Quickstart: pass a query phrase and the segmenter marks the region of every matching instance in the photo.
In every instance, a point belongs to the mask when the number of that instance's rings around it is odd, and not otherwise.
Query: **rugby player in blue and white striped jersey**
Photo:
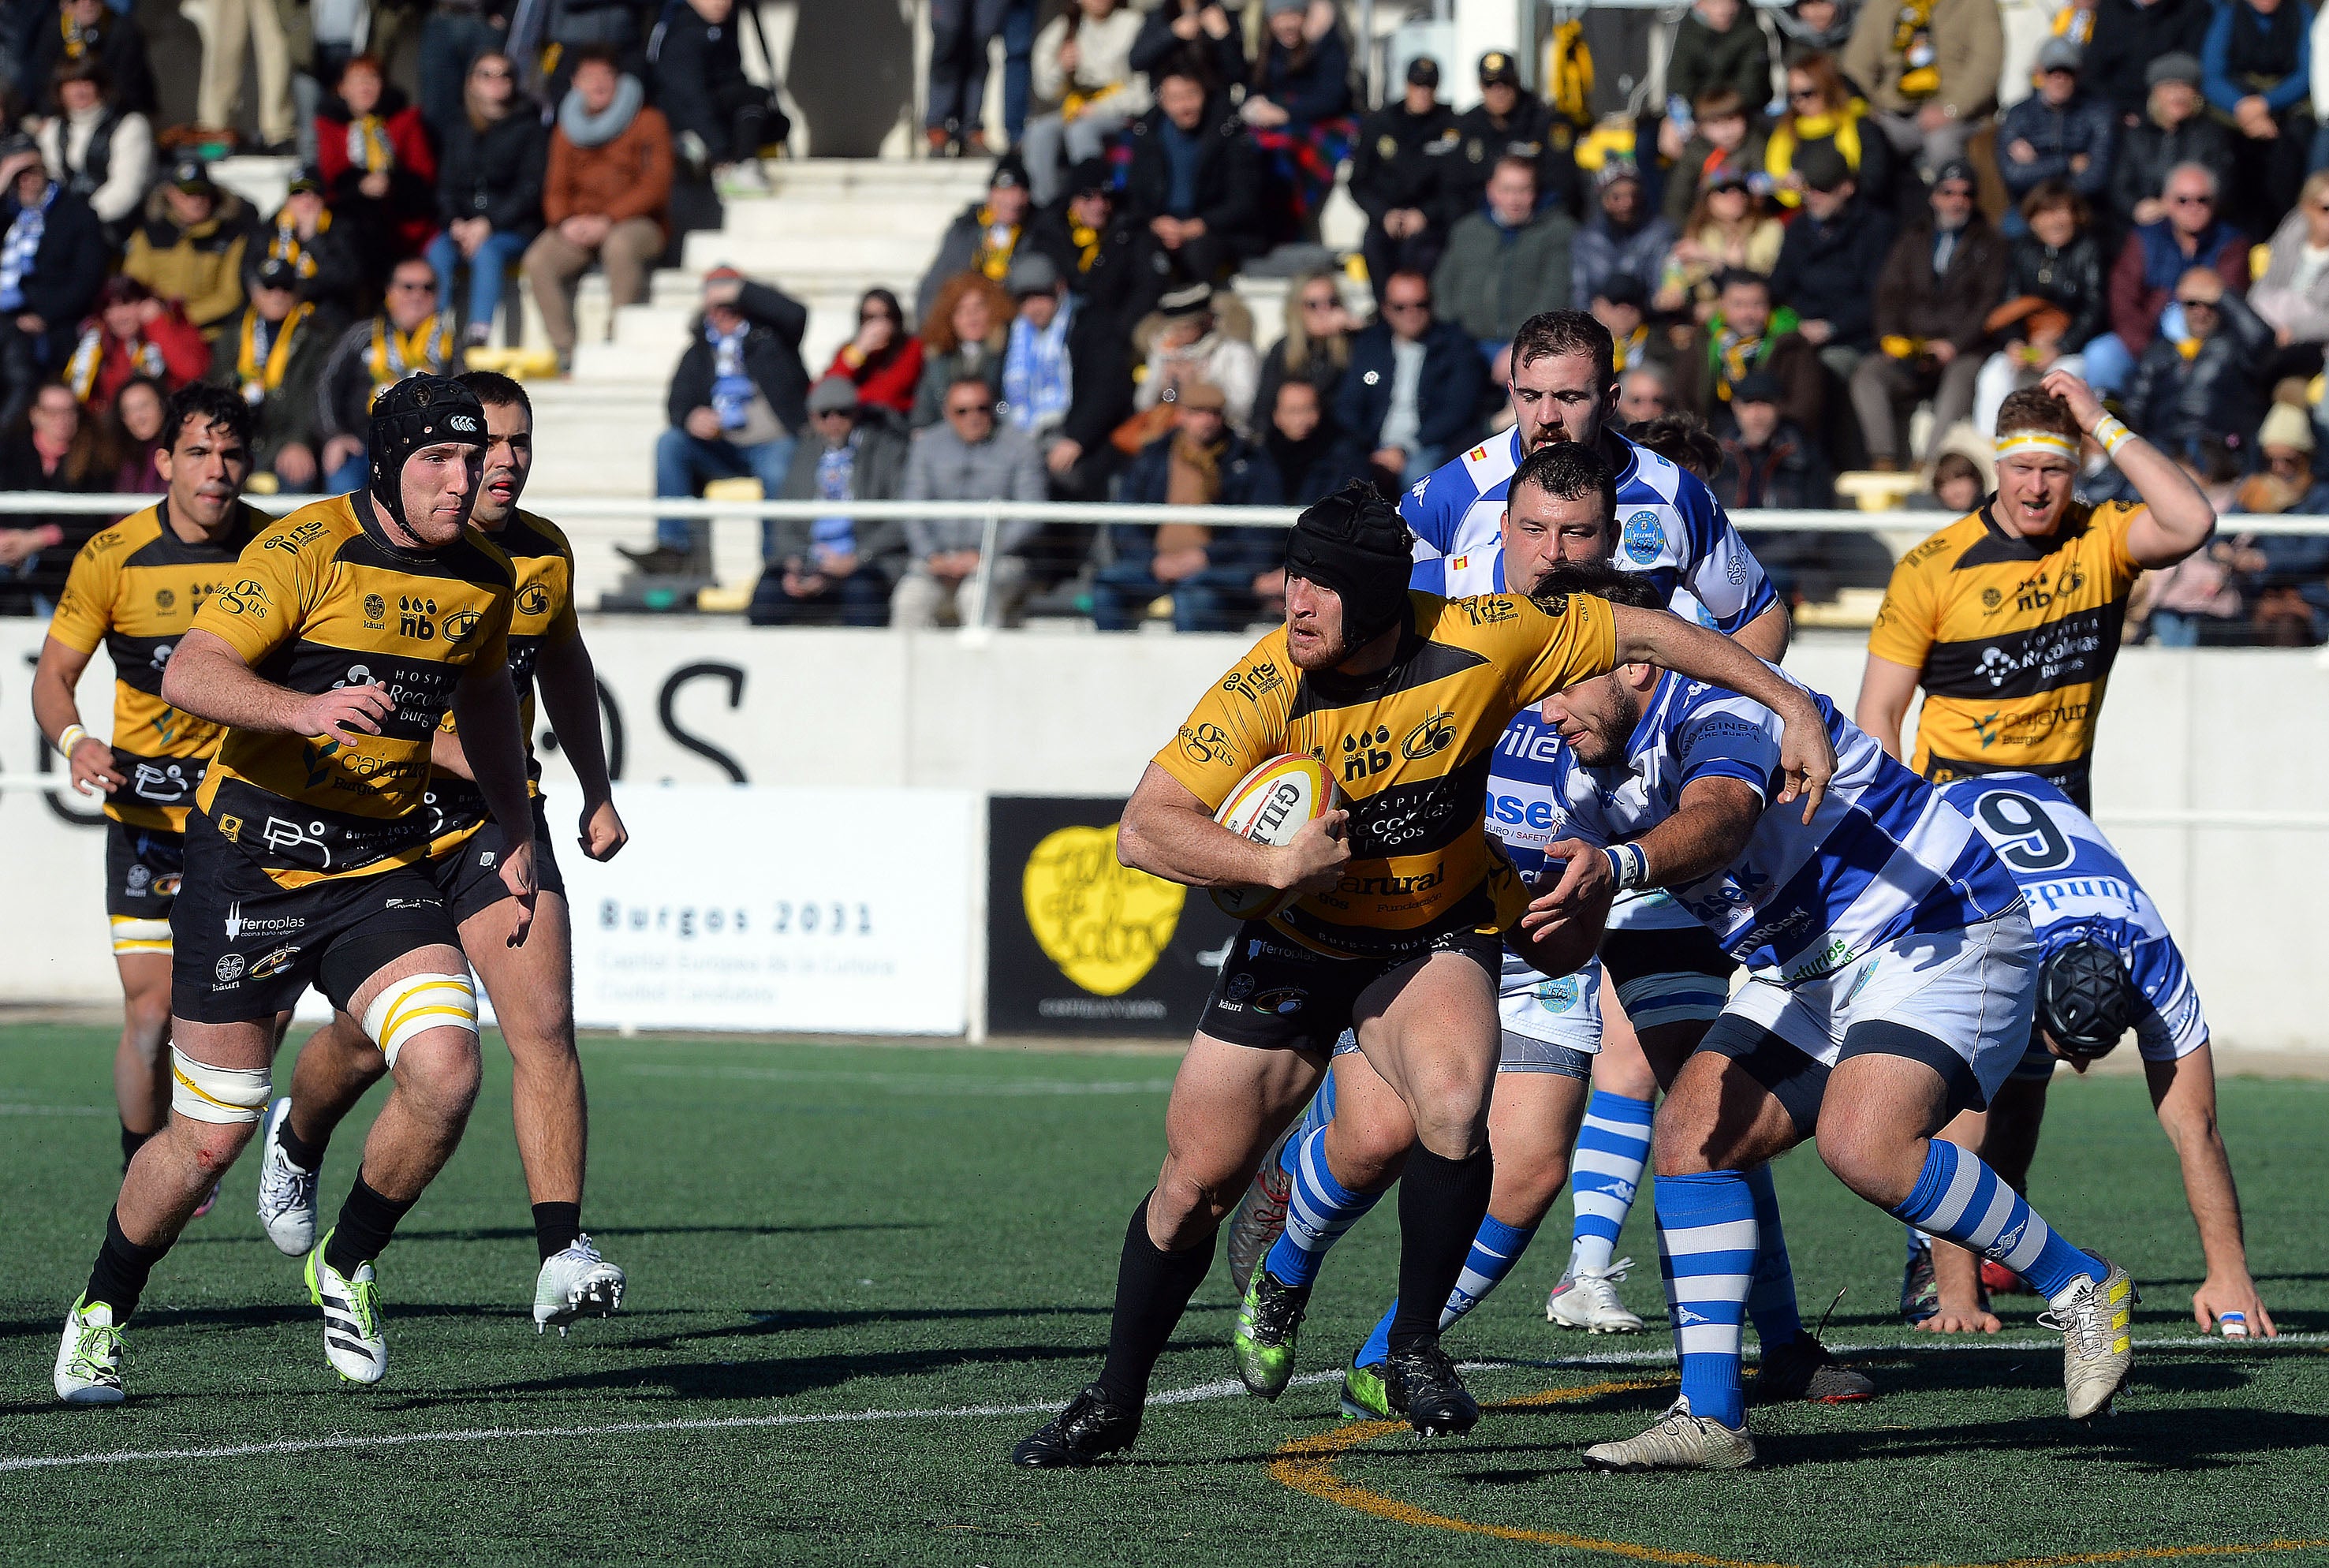
[[[1668,1413],[1639,1437],[1589,1449],[1588,1464],[1612,1469],[1730,1469],[1753,1462],[1740,1375],[1739,1342],[1759,1232],[1746,1172],[1816,1134],[1821,1157],[1848,1187],[1902,1220],[2016,1269],[2050,1299],[2046,1324],[2063,1331],[2069,1413],[2080,1420],[2105,1408],[2132,1368],[2127,1327],[2134,1291],[2126,1271],[2068,1243],[1975,1156],[1933,1136],[1959,1110],[1984,1108],[2024,1055],[2034,1006],[2038,959],[2022,891],[1971,822],[1818,697],[1840,762],[1828,798],[1809,816],[1773,806],[1771,717],[1759,708],[1638,664],[1570,687],[1543,706],[1565,744],[1552,780],[1561,836],[1544,853],[1564,869],[1523,919],[1522,932],[1541,941],[1598,921],[1616,893],[1662,885],[1751,972],[1677,1079],[1658,1116],[1656,1201],[1683,1371],[1683,1393]],[[1598,567],[1572,563],[1550,573],[1540,592],[1598,594],[1618,603],[1655,604],[1654,585]]]

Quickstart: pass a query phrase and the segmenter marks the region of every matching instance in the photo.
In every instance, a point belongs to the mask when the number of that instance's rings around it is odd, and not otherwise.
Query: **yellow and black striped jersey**
[[[161,696],[162,673],[178,638],[190,626],[202,601],[235,578],[238,555],[266,519],[239,503],[228,529],[216,542],[188,543],[168,524],[166,498],[94,536],[76,554],[48,632],[52,638],[87,656],[104,645],[117,673],[111,743],[115,766],[126,783],[104,803],[105,815],[129,826],[179,833],[223,728],[170,706]]]
[[[1487,774],[1504,728],[1521,708],[1615,666],[1616,632],[1607,602],[1590,597],[1488,595],[1451,600],[1416,591],[1392,664],[1366,677],[1297,669],[1282,627],[1266,637],[1209,692],[1155,761],[1214,810],[1246,773],[1273,755],[1306,752],[1327,764],[1348,798],[1353,856],[1335,891],[1302,896],[1271,918],[1290,938],[1333,956],[1393,957],[1416,951],[1455,930],[1505,930],[1521,916],[1528,893],[1484,822]]]
[[[284,887],[373,873],[417,860],[427,848],[429,819],[423,808],[432,738],[467,669],[505,666],[515,574],[507,555],[473,529],[440,551],[399,549],[382,533],[370,496],[361,492],[313,504],[268,525],[244,551],[229,584],[204,603],[194,627],[223,638],[262,678],[304,694],[368,682],[384,686],[396,705],[381,730],[353,746],[297,735],[229,730],[196,801],[222,832]]]
[[[2107,680],[2118,650],[2126,600],[2142,569],[2128,553],[2127,534],[2140,504],[2073,505],[2052,534],[2032,538],[2005,531],[1991,516],[1991,502],[1931,536],[1900,561],[1869,637],[1872,654],[1917,670],[1925,693],[1912,765],[1930,779],[1945,779],[2010,770],[2038,771],[2078,795],[2083,790]]]
[[[555,523],[519,509],[499,531],[483,534],[510,558],[517,578],[508,643],[508,665],[521,705],[521,725],[526,746],[530,794],[539,794],[540,766],[532,748],[535,720],[535,672],[540,652],[544,646],[562,644],[580,635],[573,590],[574,570],[571,543]],[[430,855],[438,855],[471,836],[490,815],[482,794],[469,779],[438,771],[429,781],[429,798],[434,816]],[[456,722],[448,710],[441,726],[453,732]]]

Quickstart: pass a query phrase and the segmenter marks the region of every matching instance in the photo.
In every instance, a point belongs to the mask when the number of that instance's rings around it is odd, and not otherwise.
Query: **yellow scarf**
[[[1639,326],[1625,338],[1616,341],[1613,362],[1615,371],[1622,375],[1635,361],[1636,357],[1645,352],[1648,335],[1646,325]]]
[[[2056,14],[2052,25],[2053,35],[2084,46],[2091,43],[2097,12],[2069,5]]]
[[[364,115],[351,120],[348,129],[346,152],[350,162],[367,175],[387,172],[395,167],[395,154],[387,134],[384,120],[377,115]]]
[[[1931,29],[1931,14],[1935,0],[1905,0],[1899,10],[1891,47],[1894,53],[1901,57],[1904,70],[1897,89],[1902,97],[1912,100],[1930,98],[1939,90],[1940,81]]]
[[[306,243],[299,236],[296,223],[285,213],[278,213],[266,255],[266,260],[281,260],[291,265],[301,279],[308,279],[316,276],[318,267]],[[329,231],[334,215],[327,210],[320,213],[315,236],[319,239]]]
[[[454,346],[454,316],[448,309],[428,318],[408,333],[398,332],[385,316],[374,319],[367,364],[375,393],[411,374],[440,370],[451,361]]]
[[[59,9],[59,20],[64,59],[76,61],[93,55],[102,43],[105,24],[103,20],[93,29],[83,31],[74,25],[68,7],[61,5]]]
[[[974,260],[974,269],[999,284],[1005,279],[1020,231],[1018,226],[998,224],[990,207],[982,206],[976,215],[982,235]]]
[[[1791,208],[1800,204],[1800,194],[1786,185],[1785,179],[1791,172],[1801,143],[1830,139],[1855,175],[1861,165],[1862,149],[1861,124],[1867,107],[1862,99],[1853,99],[1843,110],[1831,114],[1785,117],[1774,128],[1767,144],[1766,170],[1775,180],[1775,194],[1783,204]]]
[[[1096,260],[1099,250],[1102,235],[1101,231],[1089,227],[1071,219],[1070,222],[1070,241],[1078,249],[1077,267],[1080,273],[1088,272]]]
[[[103,360],[107,334],[101,323],[94,325],[80,335],[63,375],[78,400],[87,405],[93,392]],[[141,338],[131,348],[136,372],[159,380],[165,378],[166,367],[158,345]]]
[[[246,401],[255,407],[279,387],[288,364],[294,337],[316,308],[311,302],[302,302],[282,323],[271,325],[271,343],[260,344],[259,328],[267,325],[255,308],[247,311],[240,336],[236,367],[239,386]]]

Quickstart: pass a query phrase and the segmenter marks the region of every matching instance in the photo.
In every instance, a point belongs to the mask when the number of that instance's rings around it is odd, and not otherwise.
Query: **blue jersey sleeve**
[[[2150,1006],[2147,1015],[2136,1020],[2138,1050],[2145,1061],[2173,1061],[2208,1044],[2208,1026],[2187,968],[2172,938],[2162,936],[2137,940],[2125,954],[2131,978]]]
[[[1450,597],[1447,585],[1448,562],[1445,556],[1435,555],[1428,559],[1417,559],[1411,570],[1410,590],[1426,592],[1443,598]]]
[[[1402,496],[1400,505],[1400,515],[1418,542],[1416,559],[1422,562],[1452,554],[1462,521],[1478,495],[1461,462],[1451,462],[1441,467],[1410,488]]]
[[[1681,767],[1675,779],[1676,793],[1701,778],[1731,778],[1749,785],[1767,804],[1772,797],[1780,760],[1778,722],[1767,709],[1732,694],[1702,687],[1709,695],[1689,705],[1673,730],[1670,744]]]
[[[1731,635],[1776,605],[1777,598],[1759,564],[1713,494],[1693,476],[1684,474],[1674,503],[1683,520],[1692,560],[1681,581],[1706,609],[1717,629]]]

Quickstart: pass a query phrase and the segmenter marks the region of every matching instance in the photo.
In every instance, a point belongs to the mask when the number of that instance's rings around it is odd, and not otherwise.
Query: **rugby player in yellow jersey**
[[[181,883],[184,818],[222,731],[171,705],[160,695],[164,667],[203,600],[232,579],[236,559],[264,518],[240,500],[250,467],[251,410],[234,392],[195,383],[171,398],[156,465],[167,487],[162,500],[91,538],[75,558],[33,677],[33,705],[42,732],[67,760],[75,789],[105,797],[107,906],[114,954],[125,997],[125,1023],[113,1063],[124,1167],[166,1120],[173,1081],[165,1049],[170,1037],[171,908]],[[110,742],[86,732],[75,699],[76,685],[100,645],[115,668]]]
[[[1117,852],[1127,864],[1193,887],[1271,887],[1301,894],[1268,921],[1243,925],[1177,1076],[1166,1115],[1166,1156],[1155,1186],[1135,1208],[1123,1242],[1108,1355],[1099,1378],[1013,1453],[1022,1467],[1083,1466],[1128,1447],[1137,1435],[1151,1369],[1211,1261],[1214,1230],[1249,1182],[1259,1160],[1317,1087],[1338,1034],[1352,1026],[1368,1060],[1411,1111],[1419,1139],[1402,1179],[1400,1297],[1386,1374],[1419,1432],[1466,1431],[1478,1413],[1438,1343],[1437,1318],[1486,1209],[1493,1175],[1485,1127],[1502,1036],[1496,1002],[1503,932],[1519,920],[1528,891],[1484,827],[1486,768],[1504,725],[1520,708],[1624,662],[1654,663],[1772,704],[1787,717],[1785,798],[1822,794],[1834,760],[1809,697],[1726,638],[1667,615],[1585,600],[1496,594],[1454,600],[1409,591],[1410,538],[1397,513],[1359,485],[1304,511],[1287,543],[1286,620],[1207,691],[1177,735],[1150,763],[1123,817]],[[1310,753],[1332,765],[1351,804],[1306,825],[1287,846],[1259,845],[1214,823],[1212,814],[1249,769],[1287,751]],[[1542,952],[1551,973],[1568,972],[1591,953]]]
[[[434,817],[427,867],[447,901],[469,961],[485,986],[513,1061],[513,1114],[541,1255],[533,1311],[538,1327],[617,1310],[626,1285],[625,1272],[600,1256],[580,1227],[588,1112],[572,1021],[570,918],[540,791],[533,790],[537,893],[533,929],[523,947],[506,946],[508,892],[497,873],[507,846],[474,781],[449,716],[436,738],[429,803]],[[537,683],[543,708],[582,789],[579,844],[592,860],[609,860],[627,837],[610,798],[593,665],[575,618],[572,548],[555,524],[518,508],[533,464],[532,412],[524,389],[505,375],[479,372],[456,377],[482,401],[489,436],[478,500],[469,521],[510,556],[517,574],[508,664],[529,737]],[[280,1251],[297,1256],[312,1247],[316,1225],[316,1177],[333,1129],[387,1069],[382,1056],[344,1015],[303,1043],[288,1094],[271,1106],[263,1133],[259,1216]]]
[[[423,870],[430,744],[448,706],[460,719],[467,758],[505,839],[506,941],[523,943],[532,917],[533,844],[517,702],[505,669],[514,576],[507,556],[468,527],[487,435],[476,397],[448,379],[421,374],[394,384],[374,401],[369,488],[306,506],[263,528],[175,645],[161,693],[171,705],[228,728],[186,819],[185,873],[173,916],[173,1117],[131,1161],[87,1288],[68,1315],[53,1373],[57,1395],[74,1404],[120,1402],[121,1327],[197,1203],[255,1133],[269,1100],[277,1015],[312,984],[381,1047],[395,1080],[335,1228],[306,1260],[309,1296],[323,1310],[326,1360],[345,1380],[371,1384],[385,1374],[386,1352],[372,1262],[456,1145],[477,1089],[479,1061],[475,992],[443,895]]]

